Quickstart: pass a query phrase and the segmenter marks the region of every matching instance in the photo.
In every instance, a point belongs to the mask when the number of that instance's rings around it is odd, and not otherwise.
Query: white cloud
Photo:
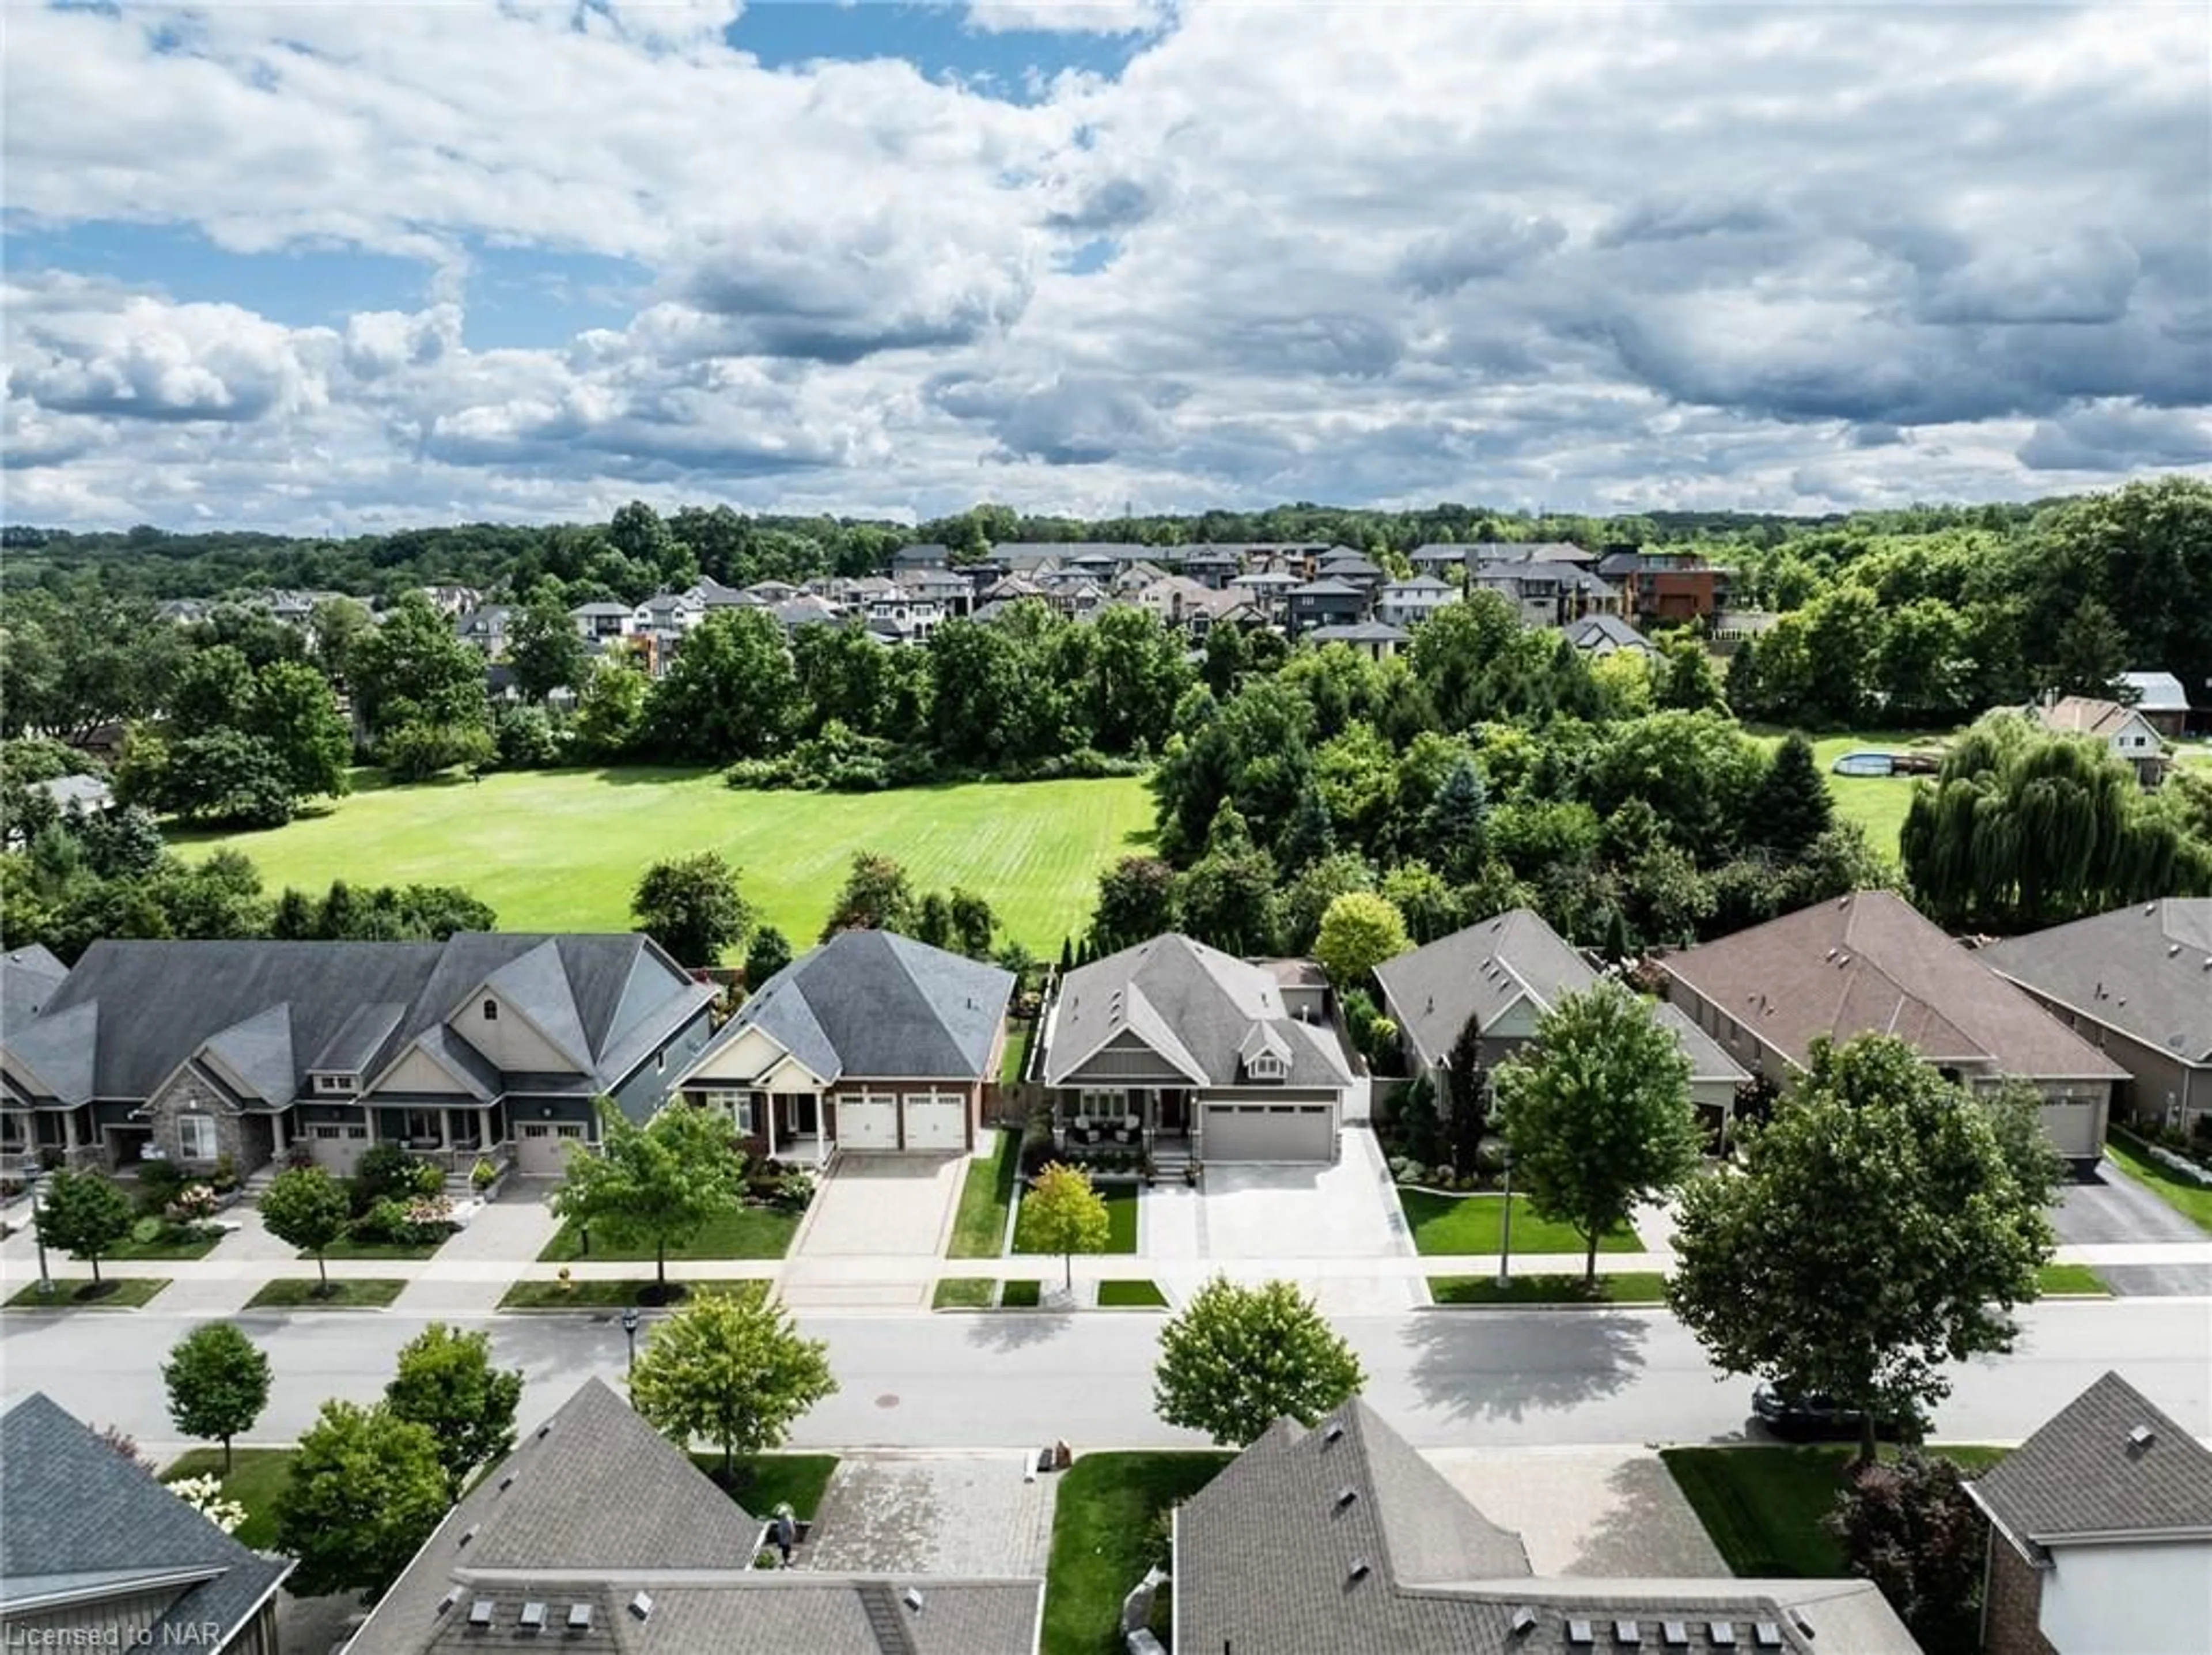
[[[967,16],[970,27],[987,33],[1024,31],[1052,33],[1123,34],[1149,32],[1164,26],[1170,15],[1166,0],[970,0]]]

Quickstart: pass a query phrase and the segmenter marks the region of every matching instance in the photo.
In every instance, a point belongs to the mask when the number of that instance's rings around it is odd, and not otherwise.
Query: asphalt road
[[[1689,1335],[1662,1311],[1424,1311],[1340,1321],[1370,1374],[1368,1397],[1419,1445],[1613,1445],[1729,1439],[1744,1433],[1749,1384],[1715,1372]],[[1066,1439],[1079,1447],[1170,1445],[1195,1440],[1152,1418],[1151,1382],[1158,1317],[1139,1314],[802,1317],[804,1330],[829,1341],[842,1391],[801,1422],[793,1445],[975,1448]],[[2025,1436],[2109,1367],[2117,1368],[2196,1434],[2212,1438],[2212,1302],[2162,1299],[2030,1306],[2014,1354],[1966,1366],[1937,1420],[1937,1434],[1950,1440],[2014,1440]],[[174,1442],[158,1373],[159,1355],[192,1318],[150,1312],[0,1317],[0,1396],[43,1390],[89,1423],[118,1425],[149,1445]],[[276,1376],[270,1409],[251,1436],[255,1442],[287,1443],[308,1424],[324,1397],[374,1398],[389,1373],[393,1354],[428,1318],[337,1311],[239,1317],[240,1325],[270,1353]],[[618,1378],[625,1359],[623,1335],[611,1317],[489,1317],[498,1359],[526,1372],[525,1426],[549,1414],[587,1374]]]

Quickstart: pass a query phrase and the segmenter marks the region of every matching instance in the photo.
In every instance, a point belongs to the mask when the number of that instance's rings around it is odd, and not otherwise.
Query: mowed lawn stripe
[[[860,794],[731,790],[714,770],[643,769],[514,772],[396,788],[371,784],[331,807],[274,831],[226,835],[175,833],[173,840],[191,856],[231,847],[253,859],[271,893],[289,884],[318,892],[336,878],[367,885],[423,883],[462,885],[491,905],[507,930],[627,930],[630,895],[645,867],[665,857],[714,849],[739,868],[747,897],[801,948],[816,937],[855,851],[877,850],[902,861],[919,890],[964,886],[990,901],[1010,935],[1047,957],[1086,922],[1099,872],[1138,847],[1152,818],[1152,799],[1141,778],[945,786]]]

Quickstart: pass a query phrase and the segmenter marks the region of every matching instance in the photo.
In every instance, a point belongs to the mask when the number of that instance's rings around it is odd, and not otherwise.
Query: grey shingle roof
[[[1401,1026],[1412,1038],[1417,1054],[1431,1065],[1446,1056],[1470,1014],[1486,1030],[1517,1001],[1528,1001],[1539,1013],[1597,982],[1597,973],[1533,910],[1517,907],[1385,962],[1375,970]],[[1662,1006],[1654,1009],[1691,1062],[1692,1080],[1741,1083],[1747,1073],[1674,1007]]]
[[[1977,956],[2002,976],[2085,1016],[2188,1062],[2212,1065],[2212,898],[2171,898],[2127,907],[1984,946]]]
[[[0,1034],[27,1023],[39,1013],[67,976],[67,968],[45,946],[34,944],[0,953]]]
[[[1656,655],[1656,647],[1631,624],[1614,614],[1600,614],[1583,617],[1564,628],[1565,636],[1577,648],[1589,649],[1602,642],[1608,642],[1617,648]]]
[[[2135,694],[2134,706],[2143,712],[2188,712],[2191,709],[2186,689],[2177,676],[2166,672],[2132,671],[2121,673],[2117,682]]]
[[[2017,1540],[2033,1547],[2063,1545],[2068,1537],[2135,1534],[2212,1538],[2212,1452],[2115,1372],[2108,1372],[1973,1484],[1977,1499]],[[2150,1440],[2137,1448],[2130,1434],[2147,1428]]]
[[[1255,1024],[1265,1024],[1279,1036],[1290,1056],[1288,1086],[1342,1088],[1351,1075],[1334,1038],[1290,1015],[1273,972],[1173,933],[1124,950],[1067,973],[1055,1007],[1045,1064],[1046,1084],[1060,1086],[1101,1046],[1123,1031],[1133,1032],[1197,1085],[1230,1086],[1243,1080],[1241,1052]]]
[[[251,1615],[290,1572],[291,1561],[256,1554],[215,1525],[41,1393],[31,1393],[0,1419],[0,1609],[70,1591],[129,1592],[131,1581],[197,1572],[205,1578],[185,1588],[155,1625],[156,1639],[182,1647],[177,1629],[218,1622],[227,1637]]]
[[[1371,642],[1410,642],[1411,634],[1400,627],[1380,622],[1365,622],[1357,624],[1328,625],[1316,628],[1306,634],[1308,640],[1318,643],[1340,642],[1348,643]]]
[[[836,934],[768,980],[695,1059],[695,1068],[753,1026],[764,1030],[810,1070],[827,1080],[852,1077],[977,1079],[984,1077],[1015,979],[1005,970],[884,930],[853,930]]]
[[[1594,1646],[1569,1644],[1571,1622],[1595,1622],[1598,1647],[1616,1647],[1613,1622],[1642,1622],[1645,1648],[1660,1647],[1660,1622],[1685,1622],[1684,1651],[1756,1647],[1753,1629],[1764,1622],[1794,1655],[1834,1648],[1858,1655],[1917,1655],[1917,1648],[1869,1582],[1532,1578],[1519,1537],[1490,1522],[1364,1404],[1355,1401],[1309,1431],[1281,1420],[1177,1512],[1175,1566],[1177,1647],[1276,1652],[1390,1651],[1392,1655],[1551,1655]],[[1792,1608],[1805,1615],[1818,1644],[1790,1621]],[[1729,1625],[1731,1644],[1714,1637],[1714,1622]],[[1526,1609],[1533,1624],[1516,1632],[1515,1615]]]
[[[1793,1062],[1802,1065],[1818,1034],[1843,1041],[1864,1031],[1887,1032],[1905,1038],[1930,1060],[1989,1062],[2001,1074],[2028,1079],[2124,1080],[2124,1072],[1891,891],[1864,891],[1812,906],[1662,960],[1662,968]]]

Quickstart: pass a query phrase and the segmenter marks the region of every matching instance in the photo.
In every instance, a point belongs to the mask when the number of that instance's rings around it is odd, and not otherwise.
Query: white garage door
[[[959,1093],[932,1092],[905,1094],[903,1100],[906,1149],[912,1150],[961,1150],[966,1148],[966,1099]]]
[[[839,1097],[835,1104],[837,1143],[843,1149],[895,1149],[897,1146],[897,1102],[890,1094],[864,1094]]]
[[[2039,1110],[2042,1123],[2059,1155],[2073,1160],[2092,1159],[2098,1154],[2098,1110],[2095,1102],[2071,1099],[2046,1099]]]
[[[518,1171],[527,1176],[562,1177],[567,1170],[567,1145],[582,1142],[585,1129],[580,1123],[522,1123],[518,1130],[516,1163]]]
[[[351,1176],[361,1156],[368,1147],[367,1126],[319,1125],[311,1128],[309,1144],[315,1164],[339,1177]]]
[[[1207,1162],[1264,1161],[1327,1162],[1334,1159],[1334,1137],[1328,1105],[1264,1104],[1211,1104],[1204,1110],[1202,1157]]]

